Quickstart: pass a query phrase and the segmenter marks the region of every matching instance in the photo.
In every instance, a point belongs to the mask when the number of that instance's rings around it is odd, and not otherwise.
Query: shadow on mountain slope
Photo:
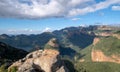
[[[69,37],[70,42],[72,42],[72,44],[77,46],[81,48],[85,48],[93,43],[93,41],[95,36],[90,35],[82,33],[78,34],[75,33],[73,34]]]

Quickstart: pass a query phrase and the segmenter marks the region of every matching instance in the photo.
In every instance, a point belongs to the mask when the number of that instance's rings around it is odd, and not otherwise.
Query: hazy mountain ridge
[[[87,31],[92,30],[94,27],[94,25],[92,29],[92,27],[86,27],[88,28],[82,27],[74,27],[66,28],[61,30],[50,32],[45,32],[41,34],[33,35],[23,35],[25,34],[19,35],[14,35],[8,36],[10,35],[4,34],[0,35],[0,41],[3,42],[4,42],[18,48],[21,48],[27,50],[26,48],[28,48],[29,51],[29,48],[35,48],[37,46],[43,47],[47,42],[48,40],[54,37],[58,39],[60,42],[61,43],[63,42],[61,42],[64,38],[63,37],[67,38],[71,35],[75,34],[76,33],[81,34],[79,33],[86,34],[87,34]]]

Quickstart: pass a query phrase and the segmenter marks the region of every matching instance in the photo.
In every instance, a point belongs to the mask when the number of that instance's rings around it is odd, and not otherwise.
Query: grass
[[[114,37],[102,37],[99,43],[98,43],[93,47],[96,49],[102,50],[104,53],[105,54],[109,56],[113,54],[118,55],[120,54],[120,40]]]
[[[91,59],[91,52],[92,48],[100,50],[103,52],[104,52],[105,55],[109,56],[113,54],[118,55],[120,54],[120,40],[116,38],[111,36],[112,37],[103,37],[99,38],[101,39],[95,46],[91,45],[86,48],[85,48],[82,50],[80,52],[82,56],[81,59],[85,59],[85,61],[83,62],[79,62],[75,63],[75,67],[77,71],[78,72],[120,72],[120,67],[119,69],[120,65],[120,64],[109,62],[92,62]]]
[[[4,64],[0,66],[0,72],[7,72],[6,65]]]
[[[13,67],[9,69],[8,68],[8,72],[17,72],[17,67]]]
[[[81,59],[85,59],[85,62],[91,62],[91,55],[92,47],[94,46],[91,45],[89,46],[88,47],[83,49],[80,51],[81,57]]]
[[[102,62],[83,62],[81,63],[77,63],[75,67],[76,68],[78,72],[120,72],[120,67],[119,69],[120,65],[120,64],[113,63],[105,62],[100,63]]]

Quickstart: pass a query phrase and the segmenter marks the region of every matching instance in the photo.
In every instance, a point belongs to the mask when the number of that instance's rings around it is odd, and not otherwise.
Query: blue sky
[[[51,31],[61,29],[66,27],[75,26],[91,25],[98,24],[120,24],[120,0],[84,0],[86,1],[80,0],[69,0],[65,2],[64,1],[66,0],[50,0],[48,3],[48,0],[19,0],[14,2],[11,1],[13,0],[9,0],[3,1],[1,0],[0,3],[0,34],[6,33],[7,34],[37,34],[46,31]],[[32,3],[32,5],[28,5],[28,1]],[[8,2],[12,2],[12,4]],[[18,2],[21,1],[23,2]],[[65,3],[67,4],[64,4]]]

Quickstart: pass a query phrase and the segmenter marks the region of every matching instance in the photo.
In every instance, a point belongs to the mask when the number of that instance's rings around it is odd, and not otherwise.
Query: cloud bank
[[[8,17],[17,18],[34,19],[38,19],[52,17],[69,17],[79,15],[83,15],[91,12],[95,12],[95,11],[107,8],[112,5],[114,4],[118,4],[119,3],[120,5],[120,0],[108,0],[102,1],[98,3],[94,0],[0,0],[0,17]],[[112,8],[115,9],[115,7]]]
[[[20,29],[22,30],[18,29],[20,30],[16,29],[3,30],[0,29],[0,35],[3,34],[5,34],[15,35],[20,34],[38,34],[42,33],[42,30],[38,30],[28,29]]]
[[[112,6],[112,10],[120,10],[120,6]]]

